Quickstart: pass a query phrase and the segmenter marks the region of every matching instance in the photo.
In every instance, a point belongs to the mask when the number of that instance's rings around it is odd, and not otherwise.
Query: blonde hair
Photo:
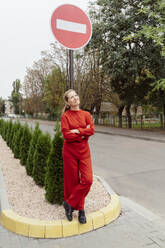
[[[70,89],[68,90],[64,93],[64,97],[65,105],[62,111],[62,113],[63,113],[69,110],[70,108],[70,106],[66,104],[68,103],[65,102],[68,102],[68,96],[70,92],[74,91],[75,93],[75,91],[76,90]]]

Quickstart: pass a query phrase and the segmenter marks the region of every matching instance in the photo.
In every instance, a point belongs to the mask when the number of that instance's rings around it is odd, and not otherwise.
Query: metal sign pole
[[[69,49],[69,74],[70,88],[73,89],[74,87],[74,73],[73,52],[74,50],[79,49],[83,47],[88,43],[91,38],[92,34],[92,27],[91,22],[89,18],[84,11],[79,8],[79,7],[69,4],[63,4],[56,8],[51,17],[51,25],[52,31],[57,41],[64,47],[68,49]]]
[[[69,69],[70,83],[70,88],[73,89],[74,87],[74,75],[73,60],[73,50],[69,49]]]

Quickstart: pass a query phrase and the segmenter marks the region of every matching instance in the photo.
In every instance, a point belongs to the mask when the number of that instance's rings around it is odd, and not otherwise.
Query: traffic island
[[[120,203],[118,195],[114,193],[109,186],[104,180],[99,177],[97,177],[103,184],[109,194],[110,194],[111,200],[109,204],[106,207],[102,208],[98,211],[87,214],[87,224],[80,224],[77,218],[75,218],[70,222],[66,220],[47,221],[34,219],[23,217],[15,213],[10,207],[8,201],[7,192],[6,192],[2,173],[0,168],[0,211],[1,209],[0,218],[0,222],[3,227],[17,234],[29,237],[38,238],[61,238],[81,234],[91,231],[104,226],[117,219],[120,214]]]

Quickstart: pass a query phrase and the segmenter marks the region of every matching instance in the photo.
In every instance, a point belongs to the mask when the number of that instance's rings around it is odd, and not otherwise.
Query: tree
[[[15,143],[16,145],[17,134],[21,125],[19,121],[16,121],[15,124],[14,133],[12,141],[11,148],[14,154]]]
[[[45,183],[45,188],[46,192],[45,196],[48,201],[54,204],[62,204],[64,196],[63,181],[63,164],[62,153],[63,141],[63,137],[61,132],[59,123],[57,123],[55,128],[55,132],[54,137],[52,143],[51,150],[48,159],[46,168]]]
[[[4,121],[3,119],[0,119],[0,135],[2,136],[3,129]]]
[[[77,71],[75,81],[76,87],[78,92],[80,92],[81,106],[82,109],[85,109],[93,113],[94,109],[97,111],[95,111],[96,123],[98,118],[100,110],[102,100],[106,90],[107,84],[106,75],[102,69],[101,61],[100,59],[99,52],[95,50],[94,50],[90,45],[86,47],[85,51],[80,54],[77,54],[76,59],[76,63],[75,67],[77,67]]]
[[[21,152],[20,154],[21,146],[21,139],[23,135],[24,130],[24,126],[20,125],[18,129],[17,130],[15,140],[13,151],[14,153],[14,157],[16,158],[20,158]]]
[[[31,68],[27,68],[27,69],[23,86],[26,98],[25,112],[29,114],[36,115],[40,112],[44,111],[43,110],[42,98],[43,96],[43,86],[44,78],[40,71],[36,69]]]
[[[13,124],[11,118],[10,121],[8,123],[5,137],[6,142],[9,147],[10,137],[10,136]]]
[[[69,87],[69,53],[68,49],[61,47],[58,42],[54,41],[56,42],[50,44],[50,49],[46,51],[42,51],[42,53],[41,53],[43,57],[46,61],[50,61],[47,63],[49,63],[51,70],[48,74],[55,68],[59,68],[64,75],[65,79],[65,89],[66,91]]]
[[[44,112],[45,108],[44,104],[42,100],[42,99],[44,95],[44,82],[48,74],[52,72],[53,66],[52,62],[49,58],[42,56],[42,58],[36,62],[34,62],[32,68],[28,67],[26,71],[26,73],[23,85],[23,89],[26,97],[25,112],[32,115],[36,115],[40,112]]]
[[[2,119],[0,119],[0,135],[2,136],[4,124],[5,121]]]
[[[142,10],[141,8],[140,13],[144,13],[149,15],[153,17],[155,20],[157,24],[158,25],[155,25],[151,23],[148,25],[149,24],[144,24],[141,28],[136,35],[136,36],[140,36],[144,35],[147,39],[151,39],[159,46],[161,46],[162,50],[162,55],[165,56],[165,24],[164,20],[165,16],[165,4],[164,0],[160,0],[156,1],[147,0],[144,4]]]
[[[134,35],[131,39],[144,36],[149,40],[152,39],[159,48],[160,46],[162,54],[161,52],[163,58],[160,59],[160,66],[155,75],[155,82],[151,85],[153,85],[153,89],[149,92],[150,99],[153,104],[156,104],[156,106],[161,106],[164,117],[164,121],[165,119],[165,75],[164,71],[165,65],[165,58],[164,60],[165,54],[165,21],[164,23],[165,17],[165,4],[164,0],[160,0],[156,1],[147,0],[144,4],[142,9],[138,12],[140,13],[144,13],[151,16],[154,20],[154,23],[146,24],[142,25],[141,29],[135,34]],[[165,122],[164,125],[165,127]]]
[[[51,146],[51,139],[49,134],[48,132],[45,134],[41,133],[38,138],[38,139],[35,152],[34,154],[33,169],[32,174],[33,178],[37,185],[44,186],[45,176],[47,160],[48,158]]]
[[[34,159],[34,155],[36,148],[36,147],[38,140],[39,136],[41,133],[41,131],[39,127],[39,123],[36,123],[36,125],[32,135],[32,140],[31,138],[30,146],[28,154],[28,156],[26,164],[26,171],[29,176],[32,176],[33,167]]]
[[[15,122],[13,123],[12,124],[12,125],[9,137],[8,144],[9,147],[12,148],[13,140],[14,135],[16,127],[17,127],[17,123]]]
[[[163,124],[165,128],[165,79],[161,79],[157,81],[156,80],[154,84],[153,83],[153,87],[152,91],[150,91],[148,95],[149,99],[149,102],[153,104],[158,107],[159,107],[160,111],[163,113],[164,119],[164,124]]]
[[[13,91],[12,91],[10,100],[12,101],[14,108],[14,113],[16,114],[20,114],[21,112],[21,106],[22,96],[20,92],[21,87],[21,83],[19,79],[16,79],[13,83]]]
[[[154,19],[145,13],[140,13],[140,11],[143,6],[143,1],[138,0],[134,1],[129,0],[125,1],[107,0],[96,0],[94,4],[95,8],[91,8],[91,14],[95,20],[93,36],[93,42],[92,46],[100,52],[103,70],[108,76],[111,89],[114,93],[118,94],[119,98],[124,106],[127,105],[127,112],[129,119],[129,127],[131,127],[131,123],[130,108],[131,104],[137,103],[137,99],[142,101],[152,87],[150,85],[152,81],[150,77],[147,84],[136,79],[141,76],[145,70],[156,71],[160,66],[160,58],[161,56],[160,47],[156,47],[155,43],[151,40],[146,39],[144,36],[136,39],[128,39],[131,37],[141,28],[144,23],[150,24],[150,23],[154,24]]]
[[[3,121],[2,125],[2,129],[1,134],[3,139],[7,142],[8,133],[9,123],[8,121]],[[12,125],[12,124],[11,123],[11,125]]]
[[[81,108],[88,110],[92,113],[93,110],[96,104],[97,106],[98,111],[100,107],[100,100],[102,96],[103,86],[103,80],[101,74],[101,66],[99,69],[99,61],[97,53],[87,49],[88,50],[74,51],[74,88],[80,96],[81,102]],[[62,77],[61,82],[63,82],[64,91],[70,88],[69,83],[69,54],[67,49],[61,48],[61,46],[59,50],[59,46],[56,42],[51,44],[51,48],[50,51],[46,51],[42,53],[45,58],[50,59],[54,65],[54,69],[52,71],[48,76],[48,82],[46,82],[44,101],[47,109],[49,112],[53,113],[55,106],[56,100],[58,100],[59,92],[55,95],[54,93],[57,87],[56,83],[61,73]],[[53,83],[51,85],[50,81],[53,79]],[[96,88],[98,89],[96,92]],[[54,74],[54,80],[53,78]]]
[[[44,96],[43,101],[45,104],[46,108],[46,112],[48,112],[51,118],[52,117],[57,118],[59,114],[61,111],[63,103],[63,97],[65,86],[65,76],[63,72],[58,68],[54,68],[50,74],[49,74],[45,80],[44,85],[45,85],[44,89]]]
[[[1,113],[4,114],[5,112],[5,102],[1,96],[0,99],[0,115]]]
[[[20,145],[20,161],[22,165],[26,165],[26,163],[28,155],[30,144],[31,139],[32,135],[31,130],[29,128],[27,123],[25,123],[23,131],[23,134],[21,138]]]

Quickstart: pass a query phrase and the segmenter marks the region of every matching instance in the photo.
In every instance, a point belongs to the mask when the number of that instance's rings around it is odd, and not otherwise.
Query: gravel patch
[[[0,167],[1,167],[8,196],[9,203],[12,210],[19,215],[25,217],[43,220],[49,221],[53,221],[59,219],[66,219],[64,210],[62,206],[50,204],[45,198],[45,189],[35,184],[33,178],[27,175],[25,167],[21,165],[19,160],[14,158],[12,151],[8,147],[0,135]],[[94,177],[94,181],[90,191],[86,198],[85,209],[87,214],[98,210],[106,206],[110,203],[110,196],[104,187],[102,183],[98,179]],[[77,211],[73,212],[73,216],[77,216]]]

